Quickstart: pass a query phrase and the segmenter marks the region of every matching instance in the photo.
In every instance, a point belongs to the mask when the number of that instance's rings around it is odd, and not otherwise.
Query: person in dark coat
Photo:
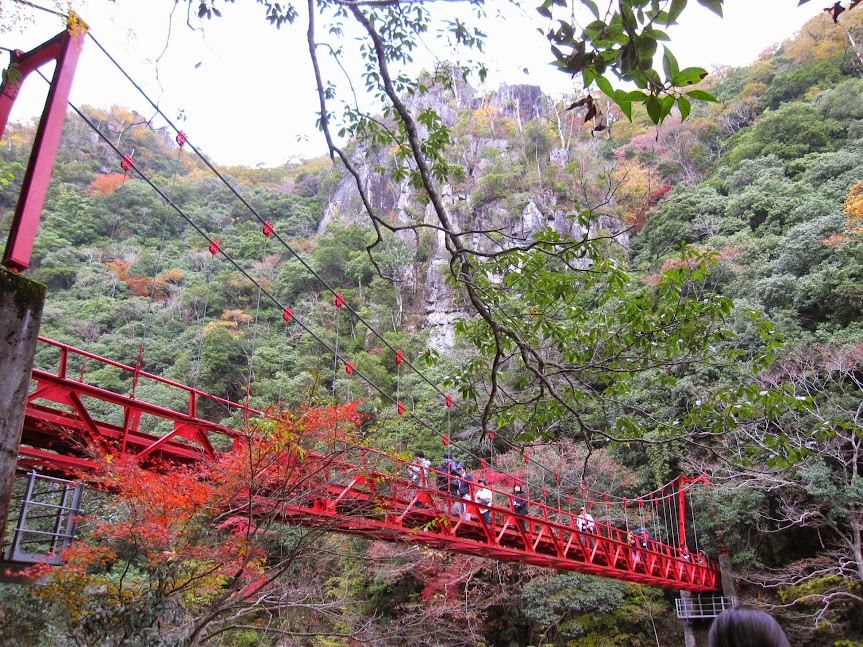
[[[512,495],[512,502],[513,512],[519,515],[527,516],[529,512],[529,505],[527,495],[524,493],[520,484],[516,483],[513,488]],[[528,531],[528,523],[526,520],[519,518],[518,521],[523,531]]]
[[[446,492],[451,490],[452,477],[455,472],[455,463],[453,460],[450,452],[445,452],[443,456],[443,460],[437,468],[438,472],[436,475],[436,485],[437,489]]]
[[[459,462],[456,466],[456,472],[450,488],[451,494],[464,500],[471,500],[471,486],[473,479],[471,475],[467,473],[463,464]],[[453,513],[461,516],[465,516],[466,508],[463,502],[457,502],[453,504]]]

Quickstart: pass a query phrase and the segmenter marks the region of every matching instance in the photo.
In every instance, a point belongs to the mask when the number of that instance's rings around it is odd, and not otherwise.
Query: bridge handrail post
[[[68,348],[64,346],[60,346],[60,362],[58,370],[58,377],[65,378],[67,373],[68,359]]]

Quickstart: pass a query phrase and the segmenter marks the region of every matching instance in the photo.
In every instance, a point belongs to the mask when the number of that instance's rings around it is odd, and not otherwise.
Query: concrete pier
[[[24,418],[26,399],[29,389],[46,291],[45,286],[20,275],[0,269],[0,531],[5,532],[13,486]]]

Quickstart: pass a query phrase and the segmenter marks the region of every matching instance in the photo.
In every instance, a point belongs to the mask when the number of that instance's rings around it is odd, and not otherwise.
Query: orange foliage
[[[87,193],[91,194],[97,192],[103,195],[109,195],[122,186],[126,179],[126,175],[122,173],[115,173],[111,174],[101,174],[96,176],[92,181],[89,186]]]
[[[170,292],[167,288],[169,284],[176,285],[182,281],[183,275],[182,271],[177,269],[172,269],[161,276],[157,276],[155,280],[155,287],[153,280],[149,277],[140,275],[130,276],[124,272],[122,277],[115,272],[115,276],[124,280],[128,288],[133,295],[148,297],[152,294],[152,298],[157,301],[164,301],[169,298]],[[124,269],[130,265],[127,262]]]
[[[166,282],[171,283],[176,285],[180,283],[184,277],[184,275],[182,271],[178,269],[171,269],[166,272],[162,277]]]
[[[657,171],[635,160],[622,159],[613,177],[620,183],[615,196],[618,211],[625,223],[631,225],[637,222],[650,207],[651,195],[657,191],[662,185]]]
[[[120,261],[111,261],[106,264],[108,268],[117,279],[125,281],[128,277],[128,269],[131,263]]]
[[[489,105],[485,105],[478,108],[471,113],[470,120],[467,126],[467,132],[478,137],[499,138],[509,138],[514,134],[515,130],[512,120],[503,117],[500,111],[497,107]]]
[[[239,325],[248,325],[254,321],[254,317],[245,313],[242,310],[236,309],[228,310],[223,312],[220,318],[223,321],[233,322]]]
[[[663,273],[683,268],[694,271],[703,265],[712,265],[721,260],[730,260],[746,252],[745,248],[734,246],[730,246],[723,249],[721,253],[707,252],[704,248],[692,247],[693,254],[689,254],[684,258],[677,256],[665,259],[661,265],[659,273],[646,276],[642,282],[656,288],[660,283]]]
[[[312,247],[312,243],[308,240],[292,239],[290,242],[291,247],[300,251],[309,251]]]
[[[135,296],[140,296],[149,297],[153,288],[153,282],[151,278],[139,275],[135,275],[127,278],[125,282],[130,292]],[[153,298],[157,298],[155,292]]]
[[[848,216],[847,226],[845,232],[841,233],[835,233],[820,242],[827,247],[841,247],[847,240],[849,236],[858,237],[863,235],[863,179],[851,187],[845,201],[844,213]]]
[[[294,412],[283,412],[261,424],[265,429],[251,428],[238,435],[230,451],[220,454],[216,460],[183,466],[120,454],[114,455],[97,448],[89,449],[99,469],[96,484],[113,495],[98,507],[98,516],[86,520],[90,531],[63,553],[68,563],[59,569],[43,564],[29,569],[27,575],[50,575],[49,582],[37,594],[62,606],[75,622],[110,607],[122,615],[154,603],[153,595],[179,602],[191,613],[217,600],[229,605],[254,605],[260,591],[272,585],[273,573],[280,573],[278,559],[271,561],[259,541],[270,534],[259,529],[269,513],[278,516],[278,506],[249,504],[262,497],[275,501],[291,498],[293,489],[303,487],[302,460],[306,455],[297,440],[332,436],[334,428],[345,435],[365,421],[356,402],[339,407],[303,408]]]
[[[721,261],[731,261],[746,255],[749,250],[743,246],[735,245],[726,246],[719,250],[719,253],[716,260]]]

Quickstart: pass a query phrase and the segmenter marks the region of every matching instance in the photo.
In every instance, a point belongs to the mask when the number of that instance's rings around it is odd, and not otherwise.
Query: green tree
[[[205,333],[201,354],[199,388],[217,396],[236,402],[242,400],[245,392],[248,361],[237,335],[229,326],[212,323]],[[207,414],[214,413],[210,410]]]
[[[745,161],[761,156],[773,155],[783,160],[794,160],[810,153],[820,152],[833,149],[844,133],[840,122],[822,118],[817,109],[809,104],[792,103],[784,105],[774,113],[767,114],[752,130],[741,133],[735,146],[731,149],[725,161],[734,169]]]
[[[327,229],[327,236],[320,239],[314,253],[314,259],[317,270],[323,279],[331,285],[336,287],[367,283],[371,280],[374,270],[365,251],[369,230],[364,228],[334,226]]]
[[[563,574],[554,576],[547,580],[535,579],[522,591],[528,603],[526,615],[544,627],[555,628],[562,636],[577,637],[586,633],[585,624],[589,625],[593,624],[592,614],[608,613],[616,609],[623,601],[624,595],[622,586],[595,578],[576,574]]]
[[[863,575],[863,534],[863,510],[860,505],[860,450],[861,444],[860,383],[860,342],[848,346],[799,345],[764,378],[764,388],[781,387],[801,404],[784,408],[773,423],[742,426],[738,433],[729,434],[722,444],[729,456],[739,451],[738,460],[719,469],[712,479],[717,487],[717,505],[728,551],[737,558],[741,572],[756,566],[752,579],[777,591],[799,623],[805,618],[817,617],[826,636],[838,636],[851,629],[863,608],[860,592]],[[759,560],[766,568],[757,568]]]

